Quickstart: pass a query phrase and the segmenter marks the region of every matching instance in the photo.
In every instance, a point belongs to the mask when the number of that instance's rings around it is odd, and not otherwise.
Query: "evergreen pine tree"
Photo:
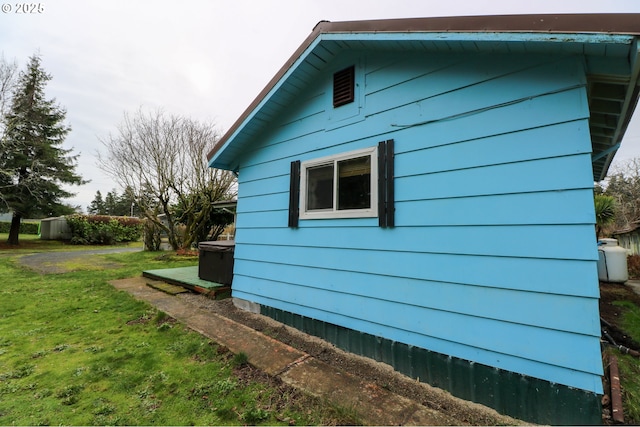
[[[116,203],[117,195],[115,188],[113,191],[107,193],[107,194],[105,198],[105,206],[106,214],[109,215],[113,216],[118,215],[117,210],[117,201]]]
[[[98,190],[94,199],[89,206],[87,210],[89,214],[98,215],[106,215],[105,203],[103,199],[100,191]]]
[[[127,187],[121,195],[117,197],[116,206],[116,215],[123,216],[133,216],[137,212],[135,200],[135,197],[131,188]]]
[[[77,156],[68,155],[71,151],[61,147],[70,129],[65,123],[66,111],[55,103],[55,99],[47,100],[44,93],[45,85],[52,77],[42,69],[40,57],[35,55],[30,58],[26,71],[21,73],[8,111],[3,118],[4,132],[0,140],[0,170],[3,176],[0,190],[4,203],[0,205],[0,209],[13,211],[13,215],[8,242],[12,245],[18,245],[19,229],[22,218],[38,215],[54,215],[66,210],[60,200],[74,195],[61,188],[61,184],[84,184],[82,178],[74,172]]]

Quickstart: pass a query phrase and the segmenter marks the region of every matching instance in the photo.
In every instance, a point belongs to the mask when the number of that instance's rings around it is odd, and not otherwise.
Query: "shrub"
[[[627,258],[627,264],[628,268],[629,278],[633,279],[637,279],[640,278],[640,255],[629,255]]]
[[[161,241],[162,229],[150,220],[146,219],[144,222],[144,244],[145,250],[150,251],[159,251],[161,246]]]
[[[71,244],[102,244],[109,245],[121,242],[135,241],[140,239],[142,232],[142,221],[136,218],[126,217],[116,217],[96,215],[74,215],[66,217],[72,235]]]
[[[20,229],[19,234],[38,234],[39,222],[22,222],[20,225]],[[0,233],[9,233],[11,224],[10,222],[0,222]]]

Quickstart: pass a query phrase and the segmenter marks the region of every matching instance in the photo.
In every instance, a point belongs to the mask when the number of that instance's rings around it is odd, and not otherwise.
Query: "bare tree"
[[[16,86],[18,78],[18,66],[16,62],[7,62],[3,54],[0,57],[0,140],[5,139],[5,122],[4,118],[6,114],[11,101],[12,96]],[[4,194],[6,189],[12,182],[12,171],[6,168],[0,168],[0,212],[4,211],[8,209],[8,204]]]
[[[166,232],[172,249],[189,248],[201,233],[212,213],[212,202],[232,199],[235,195],[235,177],[233,173],[208,167],[206,155],[219,138],[219,134],[213,125],[199,122],[188,118],[165,114],[162,110],[147,114],[140,109],[134,116],[126,114],[115,135],[110,135],[101,141],[106,149],[106,153],[98,153],[98,165],[123,188],[130,188],[134,193],[144,217]],[[162,221],[161,214],[165,215],[166,220]]]
[[[11,100],[13,92],[16,87],[18,76],[18,65],[16,61],[8,62],[2,53],[0,56],[0,117],[4,117]]]
[[[640,158],[634,158],[614,164],[613,171],[607,178],[605,182],[603,194],[613,197],[615,200],[615,222],[611,228],[617,230],[626,229],[637,226],[640,221]]]

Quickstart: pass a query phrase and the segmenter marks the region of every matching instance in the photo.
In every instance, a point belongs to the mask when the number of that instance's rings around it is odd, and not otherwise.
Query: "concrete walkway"
[[[630,287],[633,291],[639,295],[640,295],[640,280],[628,280],[625,284]]]
[[[154,289],[146,285],[148,279],[138,277],[109,282],[116,288],[130,293],[137,299],[146,301],[192,329],[225,346],[234,353],[244,352],[253,366],[271,375],[279,377],[287,384],[313,395],[321,397],[342,407],[356,410],[365,424],[372,425],[460,425],[465,423],[440,412],[435,411],[404,397],[399,396],[320,361],[307,354],[243,325],[211,312],[195,308],[181,299]]]

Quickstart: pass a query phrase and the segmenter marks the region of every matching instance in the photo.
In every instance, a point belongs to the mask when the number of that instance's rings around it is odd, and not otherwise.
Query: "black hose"
[[[601,323],[610,328],[612,328],[612,325],[606,321],[606,320],[601,317],[600,318]]]
[[[615,341],[605,329],[602,329],[602,332],[606,339],[614,346],[618,346],[618,345]]]

